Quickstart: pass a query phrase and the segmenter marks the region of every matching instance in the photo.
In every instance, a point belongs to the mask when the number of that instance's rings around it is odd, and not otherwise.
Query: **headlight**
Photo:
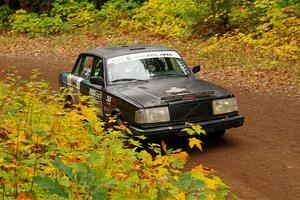
[[[158,108],[153,108],[137,110],[135,114],[135,122],[138,123],[150,123],[163,122],[170,121],[169,111],[168,107],[156,107]]]
[[[213,111],[214,115],[222,114],[226,113],[235,112],[233,111],[238,111],[238,108],[236,98],[229,98],[231,99],[226,99],[214,100],[213,103]]]

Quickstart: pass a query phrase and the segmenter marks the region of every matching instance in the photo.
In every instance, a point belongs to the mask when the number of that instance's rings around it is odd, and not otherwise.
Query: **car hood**
[[[119,93],[125,96],[138,103],[144,107],[153,107],[158,106],[172,102],[181,101],[186,98],[205,97],[209,96],[209,97],[213,98],[228,97],[233,95],[226,90],[221,87],[206,81],[200,79],[196,79],[192,77],[167,77],[169,78],[154,79],[149,81],[145,83],[139,82],[131,83],[124,85],[115,87],[115,92]]]

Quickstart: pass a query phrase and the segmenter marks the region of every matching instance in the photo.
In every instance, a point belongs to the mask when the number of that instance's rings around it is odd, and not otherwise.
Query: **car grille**
[[[169,109],[171,122],[175,122],[182,121],[186,122],[201,121],[209,120],[209,119],[213,118],[212,103],[211,101],[199,101],[195,102],[188,102],[177,104],[173,104],[169,105]]]

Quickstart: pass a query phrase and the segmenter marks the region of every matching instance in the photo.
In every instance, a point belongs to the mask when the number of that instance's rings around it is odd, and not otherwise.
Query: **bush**
[[[139,1],[127,0],[110,0],[104,4],[100,12],[100,15],[107,25],[108,24],[112,25],[115,27],[119,26],[121,22],[121,20],[127,20],[131,19],[134,15],[134,10],[142,5],[143,4]]]
[[[293,77],[295,77],[299,85],[300,67],[300,62],[299,57],[300,51],[299,44],[299,39],[291,40],[291,37],[285,33],[280,34],[276,32],[269,31],[258,37],[256,33],[248,34],[238,33],[226,34],[222,36],[215,36],[210,39],[205,47],[199,52],[199,56],[203,59],[207,66],[218,67],[225,66],[242,67],[245,69],[256,69],[273,70],[284,69],[288,70]],[[294,28],[293,32],[300,34],[299,29]]]
[[[9,16],[13,13],[11,9],[6,5],[2,5],[1,7],[0,5],[0,28],[4,26],[8,22]]]
[[[237,29],[225,33],[215,35],[208,40],[208,44],[199,52],[200,57],[210,66],[231,66],[248,68],[253,69],[265,69],[269,70],[280,69],[286,69],[295,77],[300,76],[300,63],[299,61],[300,47],[300,20],[297,16],[297,5],[292,1],[264,0],[262,1],[246,2],[235,2],[229,14],[229,24]]]
[[[145,2],[143,6],[135,10],[135,15],[133,16],[129,26],[135,29],[145,30],[149,33],[156,35],[161,35],[175,37],[186,37],[191,35],[193,25],[195,25],[199,22],[198,11],[197,5],[194,0],[175,0],[177,1],[169,0],[150,0]],[[123,27],[128,26],[129,23],[123,22]]]
[[[69,0],[57,0],[52,3],[52,8],[50,12],[52,17],[58,17],[67,22],[74,28],[79,27],[88,27],[93,24],[96,20],[97,16],[99,15],[99,11],[96,9],[94,4],[89,2],[85,0],[81,1]]]
[[[57,0],[52,3],[52,8],[50,12],[50,15],[45,13],[41,14],[33,13],[34,12],[29,13],[24,10],[17,10],[10,18],[10,23],[11,33],[27,33],[35,35],[38,34],[47,34],[47,35],[59,33],[72,30],[70,29],[84,28],[89,29],[94,25],[99,14],[99,11],[96,10],[93,4],[86,1],[60,0]]]
[[[114,27],[118,27],[123,30],[133,31],[138,30],[146,31],[148,34],[175,37],[186,37],[191,35],[194,25],[201,21],[201,17],[198,13],[202,13],[194,0],[178,0],[174,1],[168,0],[153,0],[145,1],[142,5],[140,2],[123,0],[111,0],[104,5],[100,13],[105,22],[106,23],[111,25]]]
[[[47,15],[39,15],[35,13],[27,13],[27,11],[23,10],[17,10],[10,18],[11,33],[20,33],[41,34],[51,34],[58,33],[62,31],[64,27],[64,24],[62,20],[58,17],[47,17]]]
[[[180,150],[168,150],[165,143],[162,147],[156,144],[149,144],[149,149],[156,153],[155,158],[143,148],[140,142],[126,136],[123,132],[131,133],[127,129],[120,127],[105,129],[104,123],[99,120],[96,108],[79,105],[74,110],[64,110],[60,97],[49,92],[47,83],[37,82],[34,75],[32,81],[22,81],[13,74],[9,74],[5,80],[0,82],[0,135],[1,139],[0,148],[0,192],[2,197],[8,199],[12,198],[25,199],[30,198],[57,199],[61,198],[80,199],[208,199],[225,199],[230,193],[229,187],[224,184],[219,178],[211,174],[200,165],[190,171],[181,172],[188,157],[187,153]],[[195,146],[201,149],[201,142],[195,138],[191,138],[189,143],[191,148]],[[204,132],[201,128],[194,126],[185,130],[192,134]],[[160,154],[162,148],[166,155]],[[95,104],[92,100],[89,104]]]
[[[23,10],[17,10],[16,13],[11,16],[10,20],[11,32],[27,33],[31,32],[35,33],[41,31],[37,29],[40,22],[40,19],[37,14],[33,13],[27,13],[27,11]]]

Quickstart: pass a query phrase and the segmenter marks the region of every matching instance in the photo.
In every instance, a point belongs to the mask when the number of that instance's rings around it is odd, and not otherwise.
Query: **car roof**
[[[147,52],[160,51],[175,51],[174,49],[157,45],[121,45],[119,46],[115,46],[102,48],[98,48],[92,49],[82,52],[82,54],[90,54],[92,55],[104,57],[106,59],[119,56],[131,54]]]

